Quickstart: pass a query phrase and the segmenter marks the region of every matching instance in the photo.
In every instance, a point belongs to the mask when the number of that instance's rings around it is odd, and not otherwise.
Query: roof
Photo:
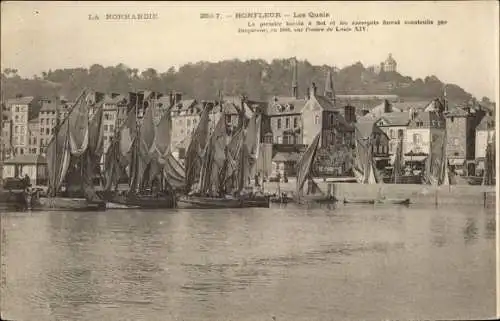
[[[495,128],[495,117],[491,116],[487,114],[487,115],[483,117],[483,118],[476,128],[476,131],[486,130],[491,129],[489,130],[494,130]]]
[[[113,98],[111,94],[106,94],[103,99],[102,102],[104,104],[117,104],[121,102],[126,100],[128,98],[124,95],[123,94],[119,94],[114,97]]]
[[[367,119],[369,120],[362,120],[354,124],[355,128],[356,135],[360,135],[359,139],[360,138],[365,139],[371,136],[373,132],[376,127],[375,125],[375,121],[373,120]]]
[[[300,155],[296,152],[277,152],[272,159],[273,161],[278,162],[296,162],[300,159]]]
[[[398,109],[401,111],[406,111],[410,109],[411,108],[418,110],[423,110],[427,107],[433,102],[431,101],[425,100],[427,101],[419,101],[399,102],[392,102],[391,104],[393,108],[394,109]]]
[[[314,97],[318,102],[323,109],[329,111],[337,111],[337,110],[333,101],[328,98],[324,96],[319,95],[315,95]]]
[[[306,99],[298,99],[294,97],[274,97],[269,103],[267,107],[267,114],[271,116],[274,115],[297,114],[300,114],[305,105],[306,105],[307,101]],[[283,107],[283,109],[279,110],[276,105]]]
[[[47,164],[47,161],[45,157],[41,155],[19,155],[4,161],[4,164]]]
[[[386,113],[385,108],[387,103],[383,102],[382,103],[372,108],[368,114],[363,117],[365,119],[376,119],[380,118],[382,114]],[[393,103],[390,103],[390,105],[392,112],[401,112],[402,110],[396,107],[395,107]]]
[[[12,104],[22,104],[20,105],[30,104],[34,99],[34,97],[32,96],[26,96],[24,97],[20,97],[9,99],[7,100],[7,104],[11,105]]]
[[[407,126],[410,120],[410,117],[408,112],[391,112],[389,113],[383,113],[377,118],[375,118],[378,123],[381,119],[382,120],[384,121],[384,125],[381,126]],[[370,114],[364,115],[366,116],[361,117],[361,120],[375,119]]]
[[[355,95],[336,95],[336,98],[342,100],[386,100],[396,100],[400,97],[397,95],[388,95],[368,94],[364,95],[362,94],[358,95],[354,94]]]

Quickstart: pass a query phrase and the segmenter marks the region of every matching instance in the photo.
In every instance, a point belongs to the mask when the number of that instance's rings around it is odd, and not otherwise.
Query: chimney
[[[409,111],[409,116],[410,120],[414,120],[416,115],[416,113],[414,109],[415,108],[410,108]]]
[[[293,70],[292,89],[292,95],[297,99],[299,98],[298,89],[298,63],[296,58],[294,56],[293,61]]]
[[[333,86],[333,81],[332,74],[330,69],[329,68],[326,77],[325,86],[325,90],[324,95],[330,99],[334,101],[335,101],[335,94]]]
[[[175,104],[179,103],[182,99],[182,93],[178,92],[176,92],[175,95]]]
[[[385,100],[384,101],[384,113],[391,113],[392,111],[392,107],[389,101],[387,99]]]
[[[352,123],[356,122],[355,107],[350,105],[346,105],[345,107],[344,105],[344,117],[347,123]]]
[[[308,99],[312,99],[311,98],[316,96],[316,92],[317,88],[315,83],[313,82],[311,87],[309,91],[308,98]]]
[[[174,99],[174,95],[172,91],[170,91],[169,94],[169,100],[170,106],[173,106],[175,103]]]

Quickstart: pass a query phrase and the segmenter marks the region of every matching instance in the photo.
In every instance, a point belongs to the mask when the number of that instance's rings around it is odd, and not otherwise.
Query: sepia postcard
[[[497,136],[499,89],[499,4],[495,1],[317,1],[313,2],[243,1],[213,2],[149,1],[1,1],[0,196],[0,319],[13,321],[236,320],[442,320],[493,319],[499,317],[498,245]]]

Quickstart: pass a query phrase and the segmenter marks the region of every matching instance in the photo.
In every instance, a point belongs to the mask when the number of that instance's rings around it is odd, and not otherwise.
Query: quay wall
[[[332,193],[337,199],[352,198],[362,198],[375,199],[381,196],[388,198],[410,198],[412,204],[431,205],[477,205],[490,207],[494,207],[496,201],[495,186],[452,185],[435,187],[428,185],[406,184],[368,184],[328,182],[321,180],[315,180],[323,193],[328,193],[328,184],[332,185],[331,189]],[[291,196],[295,194],[295,180],[291,180],[286,183],[280,183],[280,190]],[[278,184],[274,182],[266,182],[264,185],[264,190],[269,193],[276,193],[278,189]]]

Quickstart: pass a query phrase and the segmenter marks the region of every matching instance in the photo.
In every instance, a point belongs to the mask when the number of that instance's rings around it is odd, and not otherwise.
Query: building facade
[[[447,148],[446,150],[450,165],[452,165],[459,169],[464,170],[465,173],[469,172],[474,173],[476,146],[476,130],[479,125],[486,114],[486,111],[481,109],[478,105],[467,104],[460,106],[455,106],[451,108],[445,113],[446,117],[447,139]]]
[[[486,153],[486,149],[489,143],[495,143],[496,136],[496,125],[494,116],[486,115],[476,129],[476,135],[475,156],[476,170],[480,170],[484,169]],[[472,173],[469,174],[472,175]]]

